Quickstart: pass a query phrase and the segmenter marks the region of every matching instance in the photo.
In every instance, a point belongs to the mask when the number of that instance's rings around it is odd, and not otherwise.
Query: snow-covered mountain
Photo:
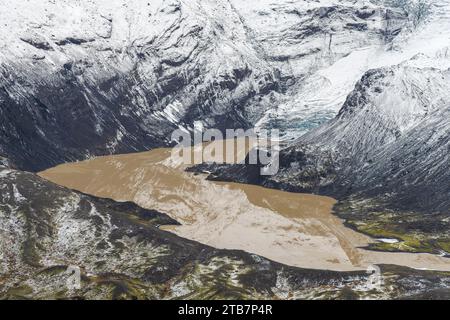
[[[286,267],[250,254],[212,249],[158,230],[157,225],[169,222],[167,215],[150,212],[155,221],[147,221],[149,213],[142,209],[84,195],[56,186],[21,170],[38,171],[66,161],[84,159],[96,155],[141,151],[171,143],[170,134],[176,128],[192,129],[195,121],[214,128],[279,128],[290,145],[280,153],[280,172],[266,178],[255,174],[259,168],[238,166],[208,166],[213,178],[261,184],[268,187],[332,195],[340,200],[335,212],[346,219],[347,225],[378,238],[397,239],[393,244],[381,244],[373,249],[424,252],[448,255],[450,251],[450,70],[450,0],[433,0],[430,15],[417,26],[405,9],[389,7],[383,0],[279,0],[146,0],[76,0],[0,0],[0,253],[0,297],[54,298],[60,283],[48,283],[48,274],[61,275],[69,263],[82,265],[87,298],[112,298],[122,288],[124,298],[223,297],[341,297],[341,290],[329,290],[329,286],[348,287],[357,292],[367,275],[313,271]],[[386,267],[392,281],[377,297],[400,297],[448,289],[448,275]],[[91,231],[81,237],[72,227]],[[211,287],[195,287],[215,278]],[[104,250],[110,250],[111,260],[103,260]],[[71,297],[71,292],[61,292],[62,298]]]
[[[447,32],[450,27],[450,1],[435,1],[428,20],[416,28],[405,27],[394,39],[369,60],[366,71],[354,78],[355,84],[348,93],[336,117],[293,141],[280,155],[281,170],[274,176],[260,177],[254,169],[240,166],[209,166],[208,171],[213,172],[210,179],[229,180],[261,184],[270,187],[300,192],[311,192],[335,196],[342,201],[336,209],[338,214],[347,219],[347,223],[361,231],[377,237],[388,236],[404,240],[399,244],[382,249],[443,253],[447,254],[450,250],[450,228],[448,216],[450,205],[450,93],[450,37]],[[349,64],[335,73],[336,79],[362,71],[356,58],[353,66]],[[346,58],[319,72],[337,68]],[[275,116],[277,122],[287,118]],[[321,91],[319,87],[314,93]]]
[[[359,190],[398,190],[403,188],[433,185],[447,192],[435,192],[433,196],[441,199],[440,203],[434,203],[427,191],[415,197],[413,206],[448,209],[448,179],[449,151],[449,125],[448,114],[450,106],[450,37],[446,31],[450,28],[450,1],[435,1],[429,19],[416,29],[409,27],[406,21],[403,30],[390,42],[378,48],[376,53],[366,66],[367,70],[359,68],[359,60],[348,60],[345,68],[340,68],[347,58],[343,58],[321,72],[332,70],[337,83],[345,83],[351,75],[356,77],[348,83],[355,81],[342,103],[339,110],[333,119],[297,138],[281,153],[281,170],[277,175],[263,179],[259,177],[236,178],[242,180],[258,180],[253,182],[300,191],[309,191],[340,196]],[[235,168],[218,173],[226,180],[238,175],[232,170],[243,171]],[[278,114],[275,118],[278,124],[286,119]],[[317,89],[311,92],[319,92],[323,87],[316,85]],[[292,107],[289,114],[295,114],[296,108]],[[321,106],[320,110],[327,110],[326,104]],[[299,90],[300,94],[310,92]],[[361,76],[355,76],[361,71]]]
[[[138,151],[169,143],[170,132],[177,127],[192,128],[194,121],[202,121],[206,127],[229,128],[278,126],[290,137],[295,137],[333,117],[356,81],[367,69],[372,58],[384,50],[407,23],[405,14],[368,1],[228,1],[224,0],[170,1],[68,1],[38,0],[24,1],[3,0],[0,15],[0,115],[2,119],[0,153],[21,168],[39,170],[64,161],[86,158],[92,155]]]
[[[396,39],[391,50],[385,54],[383,66],[369,70],[361,78],[347,97],[336,118],[324,125],[308,133],[292,144],[294,149],[301,146],[309,148],[310,153],[322,154],[333,163],[333,174],[323,179],[323,186],[320,181],[316,187],[332,185],[335,193],[359,190],[378,190],[382,192],[393,191],[412,194],[408,198],[409,206],[417,209],[422,208],[428,211],[447,211],[450,205],[449,173],[450,156],[449,152],[450,72],[450,36],[444,31],[450,27],[450,3],[446,2],[446,6],[436,4],[435,11],[429,22],[416,32],[412,32]],[[397,64],[399,57],[408,58]],[[428,189],[434,189],[432,196]]]

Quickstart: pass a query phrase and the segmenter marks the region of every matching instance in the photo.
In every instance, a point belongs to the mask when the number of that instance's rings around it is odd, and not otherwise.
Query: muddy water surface
[[[185,167],[171,156],[171,149],[156,149],[151,151],[142,153],[100,157],[86,161],[61,165],[40,173],[41,176],[58,184],[96,196],[110,198],[120,201],[132,201],[144,207],[164,212],[180,222],[182,226],[164,227],[169,232],[219,248],[239,249],[258,254],[285,264],[308,268],[338,270],[355,270],[364,269],[371,264],[395,264],[418,268],[441,270],[450,270],[450,260],[428,254],[382,253],[367,251],[360,248],[373,241],[368,237],[345,227],[340,219],[332,214],[332,208],[336,201],[332,198],[306,194],[291,193],[250,185],[207,181],[203,175],[195,175],[184,171]],[[240,152],[239,157],[244,157],[246,152]]]

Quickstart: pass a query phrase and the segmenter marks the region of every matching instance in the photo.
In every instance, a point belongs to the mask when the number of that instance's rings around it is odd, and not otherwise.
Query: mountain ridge
[[[39,171],[63,162],[85,159],[97,155],[134,152],[169,145],[171,132],[179,127],[193,131],[194,122],[202,122],[205,128],[248,128],[258,124],[265,127],[264,113],[271,114],[274,105],[295,109],[291,102],[293,95],[303,100],[304,82],[313,83],[319,76],[326,84],[326,78],[316,74],[317,70],[329,66],[357,49],[367,46],[384,46],[386,32],[384,7],[372,5],[361,6],[350,1],[333,4],[310,1],[298,3],[283,2],[279,3],[264,2],[254,6],[236,1],[159,1],[150,3],[142,0],[130,3],[121,0],[113,4],[103,0],[85,4],[68,1],[33,0],[32,4],[7,1],[8,8],[0,18],[3,23],[0,62],[0,110],[2,119],[0,153],[23,170]],[[297,113],[303,118],[299,132],[332,118],[343,96],[341,92],[338,100],[324,106],[320,103],[313,108],[303,105]],[[392,19],[392,28],[397,31],[406,18],[399,14]],[[343,90],[332,86],[328,90]]]

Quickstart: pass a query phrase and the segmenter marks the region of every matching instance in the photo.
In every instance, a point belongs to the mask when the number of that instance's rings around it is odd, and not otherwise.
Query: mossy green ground
[[[426,214],[418,212],[384,209],[382,205],[372,200],[370,201],[366,200],[352,201],[348,200],[341,203],[336,206],[336,212],[340,217],[345,219],[348,226],[375,239],[381,239],[383,238],[399,240],[395,243],[378,242],[370,245],[368,249],[383,251],[395,251],[419,253],[445,254],[450,252],[450,226],[448,215],[442,214]]]

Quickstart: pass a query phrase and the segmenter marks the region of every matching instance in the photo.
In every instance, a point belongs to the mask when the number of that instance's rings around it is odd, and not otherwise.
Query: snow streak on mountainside
[[[1,134],[0,153],[21,168],[39,170],[60,162],[84,158],[92,155],[138,151],[169,143],[170,134],[174,128],[192,128],[194,121],[202,121],[206,127],[230,128],[249,127],[259,122],[259,126],[279,126],[288,133],[293,126],[297,135],[333,117],[358,76],[367,69],[367,60],[398,34],[405,23],[405,15],[365,1],[307,1],[291,2],[203,0],[191,1],[68,1],[38,0],[24,1],[2,0],[0,16],[0,100]],[[346,69],[345,78],[337,79],[335,73]],[[355,69],[346,68],[358,57]]]

